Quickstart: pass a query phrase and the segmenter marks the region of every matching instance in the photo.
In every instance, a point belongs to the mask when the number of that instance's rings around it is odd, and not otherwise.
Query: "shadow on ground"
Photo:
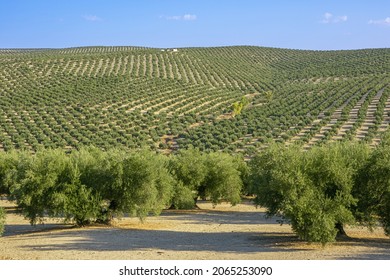
[[[20,238],[24,240],[31,240],[31,245],[24,245],[20,248],[37,251],[46,252],[58,250],[67,251],[94,251],[105,252],[164,250],[173,251],[236,253],[253,253],[266,252],[280,253],[313,252],[319,247],[309,245],[305,242],[299,240],[292,232],[278,232],[275,227],[278,223],[276,218],[269,219],[265,218],[264,212],[259,211],[247,212],[237,212],[210,210],[188,211],[176,211],[163,211],[161,224],[177,221],[196,226],[202,224],[217,227],[224,224],[236,224],[236,230],[224,232],[210,232],[182,231],[178,228],[153,228],[149,229],[131,228],[122,228],[103,226],[98,226],[83,228],[77,228],[67,225],[54,223],[42,225],[32,226],[25,224],[6,225],[4,238]],[[390,240],[379,238],[354,238],[346,237],[333,245],[346,249],[345,254],[341,254],[340,259],[379,259],[390,260]],[[241,226],[246,227],[259,225],[259,230],[255,232],[240,230]],[[348,251],[354,252],[354,248],[362,249],[358,255],[348,256]],[[40,239],[45,240],[44,244],[35,241]],[[366,250],[365,248],[373,249],[375,250]]]
[[[53,241],[48,244],[34,246],[30,245],[24,246],[24,248],[43,251],[60,250],[104,251],[159,250],[186,251],[205,251],[241,253],[270,252],[276,252],[297,251],[297,249],[281,245],[299,241],[293,234],[283,234],[275,232],[261,233],[235,232],[209,233],[206,232],[202,233],[171,231],[149,230],[131,230],[111,228],[97,229],[80,230],[74,229],[66,231],[34,234],[32,238],[49,238]],[[62,240],[72,239],[72,242],[58,242]],[[73,237],[77,237],[76,242]]]
[[[65,229],[74,228],[76,227],[73,225],[66,224],[50,223],[46,223],[44,224],[31,225],[29,224],[21,224],[5,225],[5,230],[3,236],[6,237],[18,235],[23,235],[27,234],[38,233],[53,232]]]
[[[208,223],[219,224],[223,224],[246,225],[244,224],[254,225],[279,224],[279,218],[271,217],[273,218],[267,218],[265,212],[258,211],[248,212],[223,211],[213,210],[197,210],[181,211],[170,210],[163,212],[162,217],[172,218],[177,221],[179,220],[186,221],[195,224],[203,224]]]
[[[390,239],[374,238],[356,238],[347,237],[342,241],[337,242],[341,246],[343,245],[351,247],[357,247],[361,246],[368,247],[376,249],[367,253],[360,254],[352,257],[345,257],[339,259],[354,260],[368,260],[372,259],[379,260],[390,260]]]

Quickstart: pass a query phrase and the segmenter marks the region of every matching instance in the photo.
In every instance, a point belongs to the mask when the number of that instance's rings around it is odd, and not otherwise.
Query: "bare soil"
[[[20,260],[37,259],[54,260],[58,259],[81,260],[137,259],[141,260],[174,259],[182,260],[189,259],[205,260],[230,259],[271,259],[275,260],[292,259],[354,259],[381,259],[390,260],[390,239],[384,235],[381,227],[372,232],[360,227],[350,227],[346,229],[348,237],[340,241],[324,246],[309,243],[299,240],[293,233],[289,225],[280,225],[276,218],[266,219],[264,209],[256,208],[248,201],[233,207],[227,204],[219,205],[214,209],[210,203],[204,202],[198,203],[201,209],[184,211],[167,210],[157,217],[149,217],[143,224],[136,218],[126,217],[115,221],[114,226],[94,226],[79,228],[63,224],[58,220],[49,219],[42,225],[33,226],[16,212],[15,205],[5,200],[1,200],[0,205],[6,209],[7,217],[4,237],[0,237],[0,259],[16,259]]]

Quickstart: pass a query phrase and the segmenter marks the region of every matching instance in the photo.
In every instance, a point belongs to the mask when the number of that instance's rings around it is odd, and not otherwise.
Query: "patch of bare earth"
[[[288,259],[390,259],[390,240],[384,234],[382,230],[378,229],[371,233],[367,229],[354,227],[347,228],[348,238],[325,246],[300,241],[293,233],[289,225],[279,225],[276,218],[266,219],[264,215],[264,209],[257,209],[248,201],[233,207],[227,204],[218,205],[214,210],[209,202],[199,202],[200,210],[167,210],[157,217],[148,217],[143,224],[136,218],[126,217],[115,221],[114,226],[94,226],[82,228],[78,228],[62,224],[59,220],[48,219],[44,225],[31,226],[23,217],[16,213],[14,205],[8,201],[2,200],[0,205],[6,208],[7,213],[6,230],[4,236],[0,238],[0,259],[46,259],[50,260],[61,259],[144,259],[148,260],[165,259],[271,259],[279,260]]]

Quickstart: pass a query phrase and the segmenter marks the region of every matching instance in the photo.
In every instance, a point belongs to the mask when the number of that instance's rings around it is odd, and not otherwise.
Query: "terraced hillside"
[[[0,49],[0,151],[14,148],[35,151],[41,147],[62,147],[68,149],[91,144],[105,149],[115,146],[137,147],[146,146],[167,152],[192,145],[204,150],[242,151],[249,154],[274,140],[288,144],[299,143],[306,148],[329,141],[341,141],[354,138],[376,145],[380,140],[380,134],[387,130],[390,119],[390,49],[371,49],[351,51],[305,51],[243,46],[239,47],[164,49],[134,47],[91,47],[60,49]],[[239,115],[232,115],[232,104],[244,98],[248,103]]]

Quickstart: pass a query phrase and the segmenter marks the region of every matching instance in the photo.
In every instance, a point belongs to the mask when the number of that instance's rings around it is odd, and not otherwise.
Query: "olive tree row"
[[[43,150],[33,155],[23,152],[13,152],[1,154],[0,167],[0,192],[7,194],[10,198],[14,199],[26,218],[33,224],[37,223],[46,217],[59,217],[81,226],[94,222],[110,222],[113,217],[119,217],[126,213],[136,216],[142,220],[149,214],[158,214],[164,209],[173,205],[179,208],[194,207],[197,196],[210,199],[214,204],[229,200],[232,204],[239,202],[242,185],[239,160],[229,155],[216,153],[204,154],[194,150],[182,151],[179,155],[167,157],[149,150],[122,150],[116,149],[105,151],[92,147],[86,147],[67,154],[61,149]]]

